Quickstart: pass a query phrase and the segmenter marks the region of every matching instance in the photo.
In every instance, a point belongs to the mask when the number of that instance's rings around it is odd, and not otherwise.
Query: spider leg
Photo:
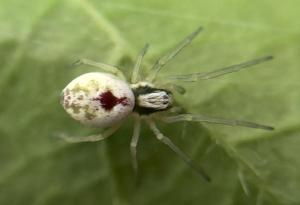
[[[174,106],[170,108],[169,111],[169,112],[173,114],[177,114],[182,113],[184,109],[180,106]],[[160,116],[156,117],[156,118],[160,119]]]
[[[111,73],[117,76],[123,80],[127,80],[126,79],[122,71],[117,67],[107,64],[99,62],[97,62],[87,59],[86,59],[83,58],[76,61],[71,65],[75,66],[86,65],[99,68],[103,70],[104,71]]]
[[[191,43],[194,38],[199,34],[202,29],[202,27],[199,27],[199,28],[189,35],[172,51],[164,56],[163,56],[157,60],[152,69],[154,70],[152,74],[149,76],[148,77],[147,81],[152,82],[154,81],[158,73],[161,69],[163,67],[172,59],[184,48]]]
[[[119,128],[121,124],[118,124],[114,126],[109,128],[102,133],[101,134],[93,135],[82,137],[70,137],[63,134],[59,134],[58,137],[59,137],[67,142],[71,143],[88,142],[93,142],[100,141],[110,136],[116,132]]]
[[[263,57],[255,59],[245,62],[239,64],[233,65],[226,67],[214,70],[209,72],[197,73],[188,74],[182,75],[171,75],[167,77],[169,80],[174,81],[179,81],[194,82],[198,80],[205,80],[214,78],[230,73],[237,72],[243,69],[262,63],[266,61],[272,60],[274,58],[271,56],[266,56],[264,57]]]
[[[163,83],[165,84],[161,84],[160,87],[165,88],[168,90],[173,91],[171,92],[176,92],[182,95],[185,94],[186,90],[184,87],[173,83]]]
[[[137,176],[138,170],[137,153],[137,146],[140,134],[141,126],[141,121],[139,117],[136,117],[135,119],[134,126],[133,135],[131,140],[130,147],[132,163],[133,168],[136,176]]]
[[[188,156],[179,148],[171,141],[171,139],[163,135],[156,126],[154,122],[152,120],[148,119],[147,122],[150,128],[153,132],[155,134],[156,138],[162,142],[174,151],[182,160],[192,168],[200,175],[205,179],[205,180],[210,181],[210,177],[206,174],[202,168],[193,163],[192,159]]]
[[[161,118],[162,121],[169,123],[177,122],[182,121],[186,121],[205,122],[210,123],[227,125],[232,126],[240,126],[244,127],[260,129],[269,130],[274,130],[274,128],[270,126],[259,124],[253,122],[238,120],[231,119],[227,119],[211,117],[206,116],[197,114],[179,114],[179,115],[164,117]]]
[[[134,67],[133,70],[132,76],[131,79],[131,83],[136,83],[138,82],[139,74],[140,67],[143,59],[148,49],[149,45],[150,44],[146,44],[142,50],[141,50],[136,62]]]

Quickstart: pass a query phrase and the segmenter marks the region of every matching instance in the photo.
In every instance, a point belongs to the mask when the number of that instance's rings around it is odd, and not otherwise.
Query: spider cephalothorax
[[[176,86],[176,81],[190,82],[218,77],[225,74],[235,72],[250,66],[272,59],[272,55],[208,72],[169,76],[164,78],[164,83],[169,85],[170,89],[166,89],[156,84],[156,77],[160,70],[175,56],[185,47],[189,44],[202,29],[199,28],[183,40],[173,51],[162,57],[155,63],[149,75],[144,78],[139,73],[140,65],[149,45],[145,46],[138,57],[132,73],[131,80],[126,80],[125,76],[117,67],[106,64],[85,59],[81,59],[74,64],[79,65],[87,65],[97,67],[108,73],[98,72],[86,73],[76,78],[67,85],[63,90],[61,97],[61,103],[66,111],[75,119],[86,125],[98,127],[107,128],[101,134],[84,137],[71,137],[61,136],[66,140],[70,142],[99,141],[108,137],[114,133],[121,125],[124,119],[131,114],[134,118],[134,129],[130,145],[133,167],[137,173],[137,155],[136,151],[141,125],[141,120],[145,121],[158,139],[172,149],[183,160],[207,180],[210,180],[200,167],[195,165],[190,158],[173,143],[170,138],[161,133],[155,124],[155,120],[159,118],[162,122],[171,123],[181,121],[191,121],[204,122],[234,126],[241,126],[268,130],[272,130],[272,127],[251,122],[239,120],[234,120],[204,116],[197,114],[181,114],[168,111],[173,107],[173,97],[172,92],[177,90],[180,94],[184,90],[180,86]],[[165,112],[163,116],[159,114]]]
[[[164,89],[160,88],[156,88],[151,84],[144,82],[139,83],[130,85],[132,89],[135,97],[135,106],[133,111],[139,114],[140,115],[148,115],[157,112],[161,111],[165,111],[171,108],[173,104],[173,99],[171,91]]]

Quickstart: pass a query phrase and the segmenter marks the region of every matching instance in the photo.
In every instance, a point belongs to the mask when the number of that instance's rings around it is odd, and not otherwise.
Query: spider
[[[246,121],[211,117],[198,114],[182,113],[180,107],[175,105],[175,101],[173,97],[173,92],[184,93],[184,88],[175,84],[177,81],[192,82],[215,78],[229,73],[236,72],[249,67],[272,59],[272,56],[267,56],[207,72],[168,76],[164,79],[168,82],[158,84],[156,78],[162,68],[170,61],[198,35],[203,28],[199,27],[175,47],[175,49],[157,60],[153,66],[150,74],[144,78],[140,74],[140,69],[142,61],[150,45],[146,44],[139,54],[133,69],[130,82],[126,79],[124,74],[121,70],[114,66],[86,59],[80,59],[73,64],[77,66],[84,65],[95,67],[103,70],[105,72],[92,72],[81,75],[69,83],[63,90],[61,96],[61,104],[70,116],[83,124],[106,129],[100,134],[83,137],[70,137],[63,135],[62,138],[69,142],[91,142],[100,141],[114,134],[122,124],[127,117],[132,116],[134,120],[133,134],[131,139],[130,148],[133,168],[136,174],[138,170],[137,155],[137,148],[141,127],[141,122],[145,121],[148,125],[158,140],[165,144],[172,150],[186,163],[209,182],[210,177],[204,172],[202,168],[194,163],[191,158],[187,155],[166,136],[160,131],[156,125],[157,120],[167,123],[172,123],[182,121],[191,121],[211,123],[233,126],[239,126],[269,130],[273,130],[273,127]]]

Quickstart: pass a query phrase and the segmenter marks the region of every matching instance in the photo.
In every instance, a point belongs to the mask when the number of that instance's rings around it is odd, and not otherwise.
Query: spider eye
[[[76,78],[67,85],[63,90],[61,96],[61,103],[69,115],[76,120],[77,120],[84,124],[99,127],[108,127],[126,117],[130,113],[131,113],[134,107],[134,95],[128,84],[112,75],[104,73],[97,72],[84,74]]]

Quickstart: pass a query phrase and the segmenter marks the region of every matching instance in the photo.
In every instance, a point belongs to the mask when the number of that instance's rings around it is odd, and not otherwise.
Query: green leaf
[[[300,134],[299,38],[300,27],[299,14],[300,3],[290,0],[284,2],[273,0],[257,1],[224,0],[218,1],[173,1],[142,1],[52,0],[36,1],[0,0],[0,114],[0,204],[34,204],[38,205],[71,204],[143,204],[207,204],[211,205],[248,204],[300,204],[300,160],[299,156]],[[234,119],[242,119],[275,126],[276,130],[272,132],[244,128],[194,123],[159,124],[159,128],[209,173],[212,179],[211,183],[206,182],[185,164],[171,151],[157,140],[144,124],[139,145],[139,178],[136,182],[131,166],[129,146],[132,129],[131,119],[113,136],[104,141],[95,143],[68,144],[55,137],[59,133],[82,136],[101,131],[87,128],[73,121],[63,110],[59,103],[59,96],[63,87],[76,76],[96,69],[83,67],[76,69],[70,69],[70,64],[81,57],[119,66],[129,77],[138,52],[147,42],[151,45],[143,65],[144,73],[148,72],[150,67],[156,60],[199,26],[203,26],[204,30],[194,42],[167,65],[160,74],[162,81],[166,75],[208,71],[267,55],[275,55],[275,60],[220,78],[194,83],[180,83],[188,90],[185,95],[175,95],[177,101],[189,112]]]

